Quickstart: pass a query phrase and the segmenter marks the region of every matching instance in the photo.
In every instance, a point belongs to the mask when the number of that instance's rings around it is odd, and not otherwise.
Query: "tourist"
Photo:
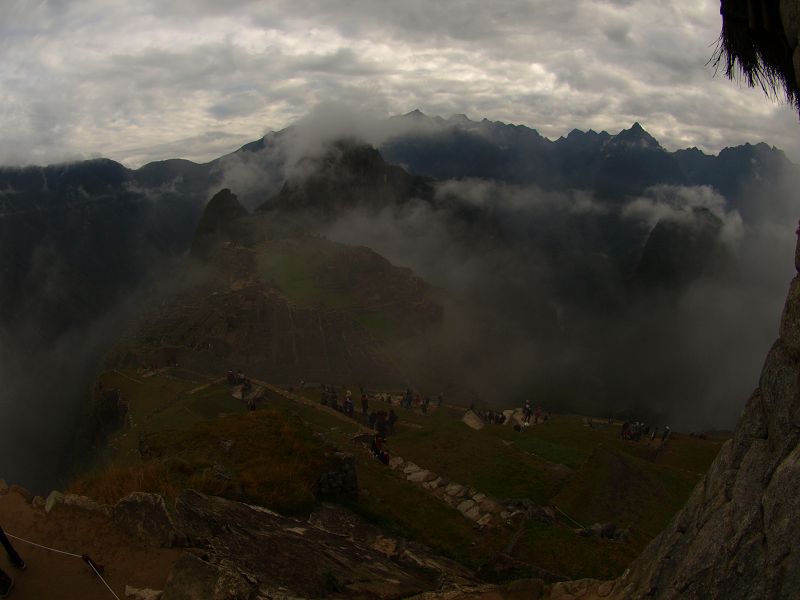
[[[13,547],[2,528],[0,526],[0,542],[3,546],[7,554],[9,562],[17,569],[22,570],[26,570],[26,564]],[[0,568],[0,598],[4,598],[9,595],[13,587],[14,581],[12,577]]]
[[[387,419],[387,413],[383,410],[379,410],[376,416],[375,425],[376,432],[384,439],[387,437],[388,430]]]

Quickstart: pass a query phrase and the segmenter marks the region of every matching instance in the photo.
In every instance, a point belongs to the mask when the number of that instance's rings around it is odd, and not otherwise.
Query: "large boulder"
[[[462,420],[466,425],[473,429],[478,430],[482,429],[484,426],[484,422],[473,411],[469,410],[463,415]]]

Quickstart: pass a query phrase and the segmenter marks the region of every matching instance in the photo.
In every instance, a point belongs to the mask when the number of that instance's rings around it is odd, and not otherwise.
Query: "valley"
[[[96,546],[117,589],[139,580],[113,568],[113,560],[156,546],[151,582],[167,599],[204,598],[201,580],[245,599],[271,596],[397,598],[426,594],[439,598],[553,597],[583,579],[612,587],[691,498],[732,434],[710,430],[727,422],[713,411],[748,373],[721,369],[745,357],[721,346],[738,312],[712,309],[752,275],[742,252],[762,238],[759,228],[775,217],[717,189],[680,184],[680,172],[699,176],[693,157],[669,154],[638,125],[615,136],[579,132],[538,148],[564,169],[579,159],[566,151],[579,147],[586,156],[600,152],[580,186],[564,191],[556,178],[503,181],[501,160],[492,180],[436,179],[388,163],[377,149],[353,140],[337,140],[299,161],[279,185],[269,176],[263,189],[216,189],[222,166],[243,160],[283,166],[279,137],[265,138],[211,165],[163,164],[127,172],[102,163],[114,176],[85,192],[98,201],[78,207],[87,220],[69,221],[64,231],[93,230],[117,209],[103,203],[116,195],[131,214],[112,223],[140,245],[104,238],[75,251],[91,263],[88,276],[50,296],[55,274],[30,283],[6,272],[12,286],[28,286],[34,322],[46,313],[54,319],[32,336],[8,312],[5,328],[33,352],[40,344],[52,351],[36,361],[48,372],[66,356],[84,366],[67,381],[90,392],[65,392],[70,423],[59,484],[10,489],[0,504],[28,524],[22,532],[75,543],[53,530],[95,519],[109,530],[107,543]],[[453,145],[510,143],[504,125],[460,121],[454,141],[449,124],[425,141],[399,137],[388,152],[450,153]],[[749,147],[739,150],[755,175],[773,168],[787,187],[798,173],[775,152]],[[356,408],[350,417],[320,401],[323,385],[352,391]],[[396,412],[396,430],[384,440],[385,462],[372,452],[374,418]],[[142,186],[176,174],[182,179],[155,205]],[[637,441],[622,438],[623,422],[646,421],[655,434]],[[44,175],[59,182],[72,200],[78,194],[69,169]],[[525,401],[544,409],[547,420],[522,423]],[[33,256],[43,246],[9,239],[8,249]],[[611,186],[624,168],[641,169],[642,179]],[[281,548],[270,562],[259,557],[263,543]],[[699,335],[715,350],[696,360]],[[533,149],[532,133],[519,129],[517,143]],[[407,389],[420,397],[411,407],[398,403]],[[311,552],[314,577],[296,565]],[[504,414],[505,423],[486,422],[486,414]],[[19,315],[29,308],[12,294]],[[360,411],[361,389],[370,408]],[[80,593],[93,597],[84,580]]]

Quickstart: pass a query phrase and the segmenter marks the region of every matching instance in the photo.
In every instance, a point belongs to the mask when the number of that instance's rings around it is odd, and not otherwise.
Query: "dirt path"
[[[146,548],[139,542],[119,532],[108,518],[102,514],[70,506],[58,505],[48,514],[41,508],[34,508],[19,494],[13,491],[0,497],[0,523],[8,533],[50,547],[77,554],[88,554],[96,564],[104,565],[104,577],[119,598],[125,599],[125,586],[163,590],[168,573],[182,551],[172,549]],[[41,600],[55,598],[62,600],[113,600],[113,596],[82,560],[48,551],[11,539],[15,548],[28,565],[26,571],[19,571],[10,565],[4,552],[0,552],[0,567],[14,578],[15,586],[9,598],[21,600]]]
[[[262,387],[274,393],[292,401],[309,406],[326,413],[348,423],[355,425],[361,433],[374,433],[374,431],[360,423],[356,420],[336,410],[309,399],[301,395],[295,394],[272,384],[260,380],[252,379],[253,383]]]

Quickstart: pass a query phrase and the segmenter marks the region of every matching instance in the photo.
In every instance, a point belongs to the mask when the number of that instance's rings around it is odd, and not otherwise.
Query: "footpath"
[[[465,518],[475,523],[478,528],[494,525],[513,525],[520,517],[537,518],[550,523],[557,519],[553,508],[536,506],[531,503],[508,505],[472,487],[454,481],[429,469],[395,455],[390,459],[388,467],[411,485],[418,486],[440,501],[457,510]],[[353,436],[353,442],[360,443],[369,450],[369,442],[374,431],[344,414],[332,408],[264,381],[252,379],[253,384],[294,402],[312,407],[358,427],[359,433]]]

